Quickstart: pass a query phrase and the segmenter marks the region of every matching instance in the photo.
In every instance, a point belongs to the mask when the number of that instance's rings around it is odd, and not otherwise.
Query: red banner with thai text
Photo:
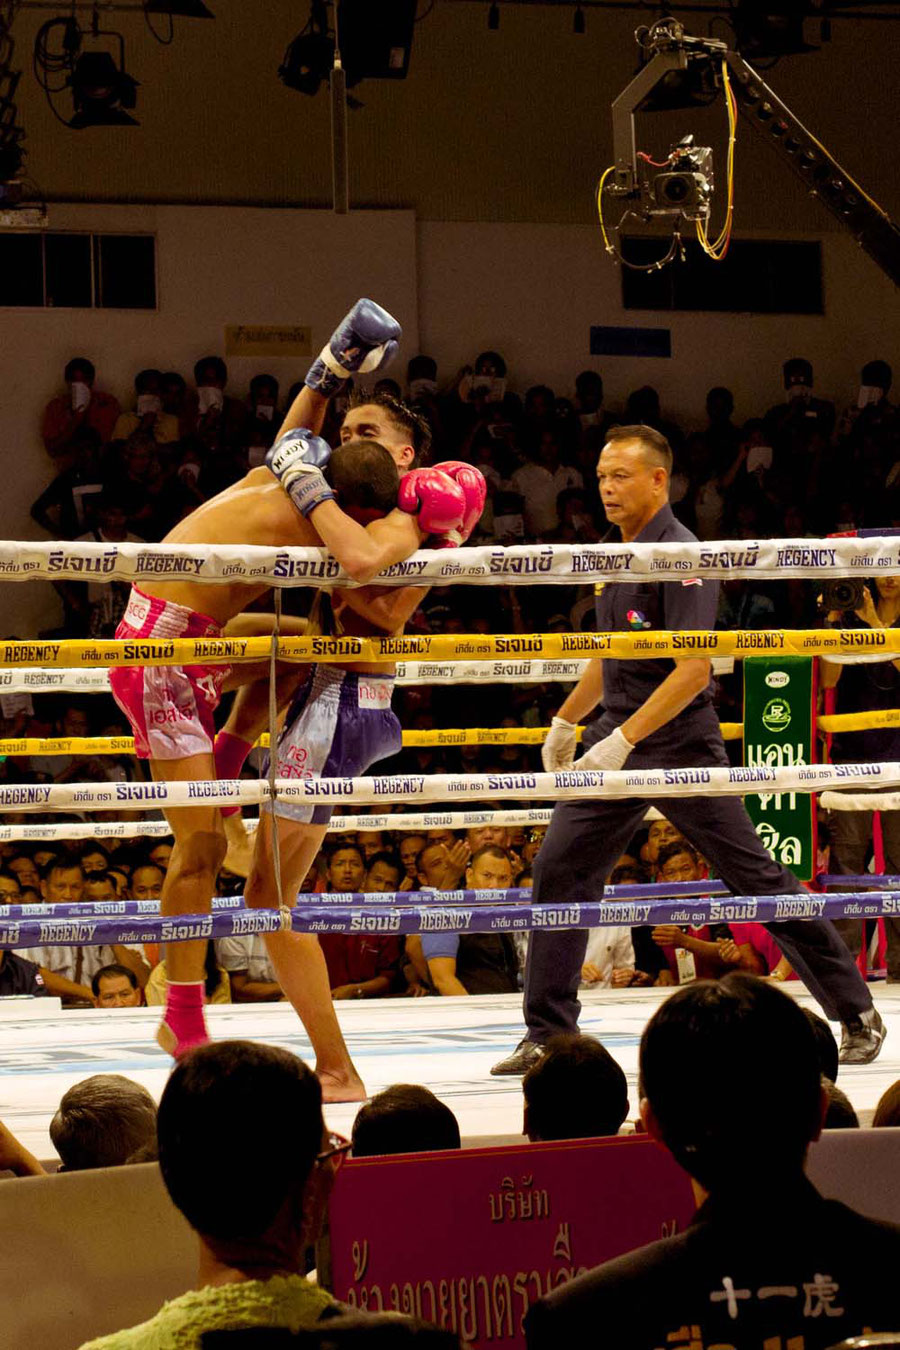
[[[329,1208],[334,1296],[355,1307],[415,1315],[450,1330],[475,1347],[524,1345],[524,1319],[530,1303],[595,1265],[684,1228],[696,1210],[690,1181],[669,1155],[644,1136],[507,1146],[425,1154],[348,1160],[338,1173]]]

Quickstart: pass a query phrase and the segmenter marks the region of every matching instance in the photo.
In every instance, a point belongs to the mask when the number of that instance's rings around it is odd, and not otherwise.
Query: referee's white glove
[[[620,770],[634,748],[618,726],[607,736],[599,741],[577,760],[573,767],[577,770]]]
[[[550,729],[541,749],[542,766],[547,773],[571,768],[576,750],[576,725],[558,716],[553,716]]]

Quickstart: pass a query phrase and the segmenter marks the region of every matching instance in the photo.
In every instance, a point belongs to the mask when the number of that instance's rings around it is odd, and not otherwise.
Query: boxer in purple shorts
[[[402,743],[400,723],[391,708],[394,675],[361,674],[334,666],[315,666],[295,694],[277,744],[276,777],[311,781],[318,777],[359,777],[373,764],[400,751]],[[328,804],[283,800],[260,808],[288,821],[326,827],[334,809]]]

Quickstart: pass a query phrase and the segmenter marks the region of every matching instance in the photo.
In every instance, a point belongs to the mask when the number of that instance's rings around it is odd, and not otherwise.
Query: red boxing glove
[[[466,497],[461,487],[447,474],[435,468],[411,470],[400,479],[397,502],[399,509],[418,517],[420,527],[425,533],[453,537],[459,533],[466,511]],[[459,546],[453,543],[444,546]]]
[[[487,490],[486,481],[481,471],[468,463],[457,461],[445,461],[436,466],[455,481],[463,491],[466,501],[466,509],[460,533],[460,543],[464,543],[470,536],[481,518],[484,510]]]

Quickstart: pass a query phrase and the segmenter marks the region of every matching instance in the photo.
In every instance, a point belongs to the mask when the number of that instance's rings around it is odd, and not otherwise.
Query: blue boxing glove
[[[283,434],[265,454],[265,464],[277,479],[301,514],[307,516],[319,505],[336,495],[326,481],[322,469],[327,465],[332,449],[325,440],[304,428],[294,428]]]
[[[398,322],[383,308],[370,299],[359,299],[342,321],[306,375],[305,384],[313,391],[329,398],[337,394],[351,375],[358,373],[371,373],[381,369],[389,363],[397,352],[402,330]]]

